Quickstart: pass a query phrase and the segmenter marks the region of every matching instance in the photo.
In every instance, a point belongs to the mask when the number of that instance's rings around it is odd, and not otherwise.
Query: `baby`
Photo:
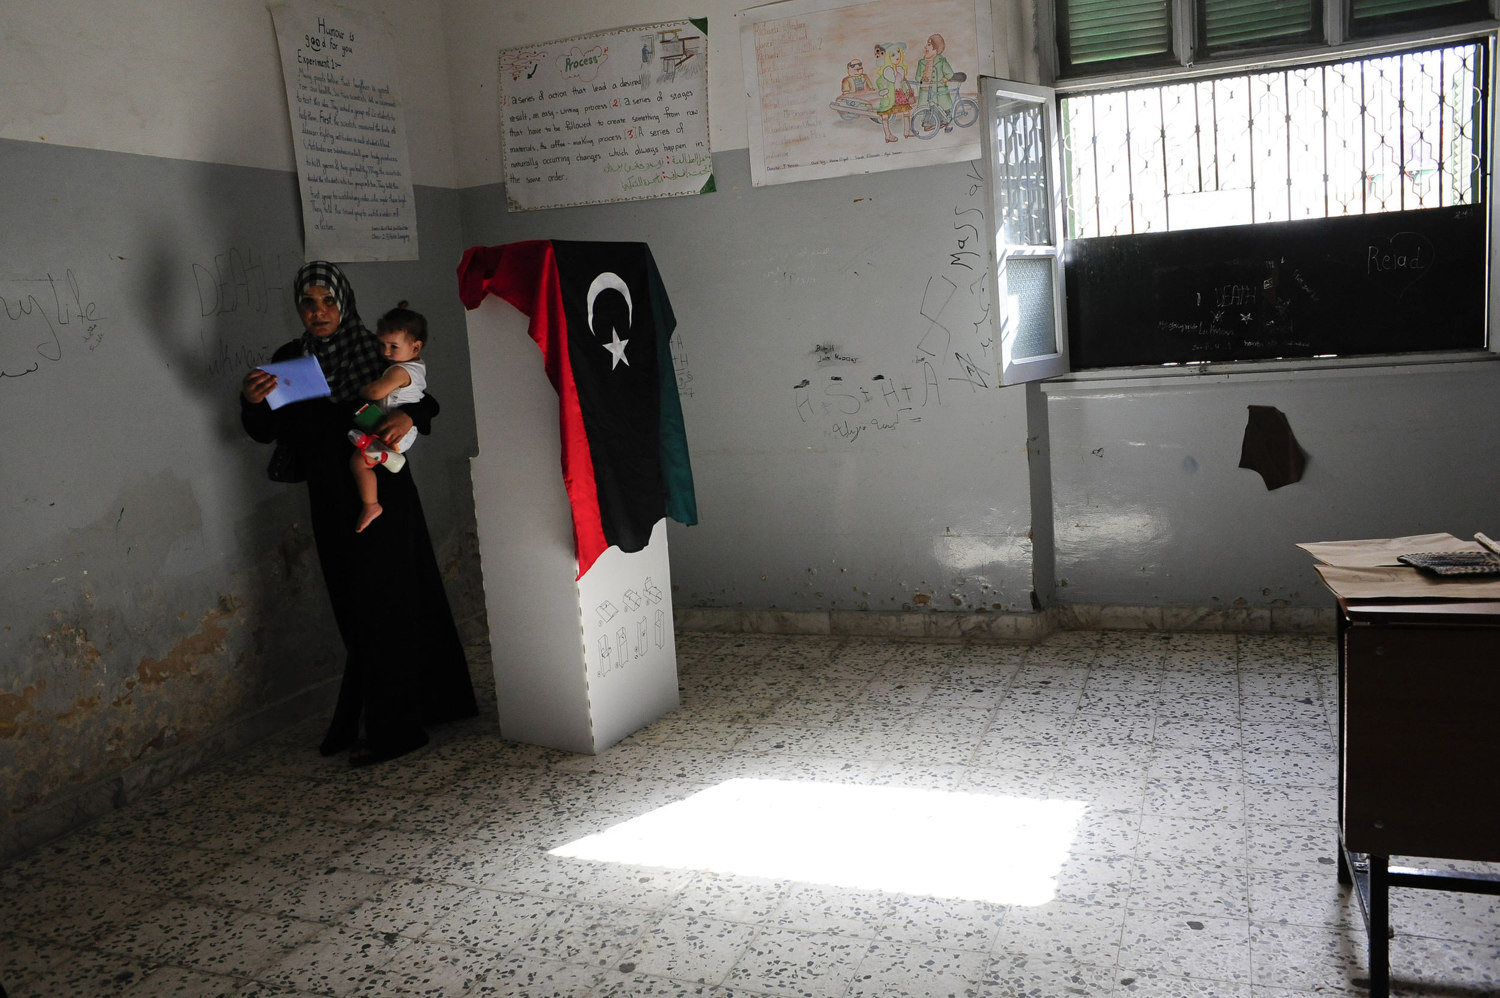
[[[399,306],[388,312],[378,321],[376,334],[381,344],[381,354],[390,364],[380,377],[360,389],[361,397],[375,402],[383,413],[407,403],[418,401],[424,394],[426,382],[425,364],[419,357],[427,338],[427,323],[423,315]],[[360,430],[350,430],[350,439],[358,449],[351,459],[351,468],[363,507],[354,530],[361,532],[382,513],[374,469],[378,465],[385,465],[391,471],[399,470],[405,460],[402,455],[412,443],[417,432],[414,426],[393,446],[388,446],[379,438]]]

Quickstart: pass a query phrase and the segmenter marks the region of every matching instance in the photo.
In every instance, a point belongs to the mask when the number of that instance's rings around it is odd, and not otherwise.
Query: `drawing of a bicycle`
[[[960,86],[968,77],[962,72],[954,72],[947,83],[919,84],[918,104],[911,110],[910,129],[922,139],[931,139],[939,130],[951,131],[953,125],[967,128],[977,122],[980,112],[977,100],[971,96],[961,95]],[[940,95],[949,97],[950,110],[944,111],[939,102]]]

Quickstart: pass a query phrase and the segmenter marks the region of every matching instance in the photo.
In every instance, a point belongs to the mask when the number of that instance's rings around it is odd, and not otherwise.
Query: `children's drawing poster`
[[[306,258],[339,261],[418,260],[417,222],[400,94],[394,80],[395,48],[387,24],[371,15],[323,3],[301,1],[275,4],[271,9],[283,67],[302,202]]]
[[[979,158],[979,76],[993,72],[993,48],[987,0],[786,0],[741,12],[741,43],[749,103],[749,139],[753,184],[761,185]]]
[[[707,19],[693,19],[630,27],[543,44],[502,50],[499,55],[500,120],[508,208],[523,210],[702,193],[714,190],[709,139],[707,84]]]

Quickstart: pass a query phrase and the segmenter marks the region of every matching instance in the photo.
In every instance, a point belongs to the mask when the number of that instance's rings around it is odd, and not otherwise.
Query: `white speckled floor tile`
[[[202,937],[176,955],[175,962],[206,972],[247,978],[256,976],[260,971],[273,964],[283,955],[324,933],[328,928],[320,923],[243,911],[235,915],[221,933]]]
[[[1162,715],[1157,718],[1154,730],[1154,741],[1157,746],[1179,748],[1208,748],[1231,749],[1241,745],[1241,735],[1239,725],[1175,715]]]
[[[1148,660],[1129,661],[1119,656],[1102,656],[1089,669],[1085,693],[1107,691],[1142,694],[1154,694],[1160,690],[1164,672]]]
[[[234,915],[232,911],[188,900],[167,900],[161,905],[146,912],[138,919],[95,941],[101,950],[150,962],[174,962],[177,957],[206,938],[210,939],[224,934]]]
[[[635,973],[623,973],[616,970],[605,972],[601,981],[588,993],[588,998],[764,998],[764,993],[740,988],[706,985]]]
[[[988,954],[970,950],[953,950],[913,946],[897,942],[878,941],[872,944],[862,959],[847,993],[847,998],[952,998],[965,995],[976,980],[981,977],[989,959]]]
[[[1250,938],[1254,984],[1314,991],[1321,988],[1344,989],[1357,980],[1369,978],[1365,935],[1332,928],[1256,922],[1251,925]]]
[[[885,893],[815,884],[798,884],[790,888],[768,924],[803,932],[844,935],[873,939],[892,911],[893,897]]]
[[[1134,867],[1135,879],[1132,883],[1129,905],[1134,910],[1153,910],[1214,916],[1249,917],[1247,873],[1243,866],[1191,865],[1175,861],[1167,862],[1137,858]]]
[[[1134,878],[1135,861],[1127,855],[1089,855],[1085,856],[1070,856],[1063,864],[1056,877],[1055,899],[1094,905],[1116,906],[1125,902],[1129,895]]]
[[[1037,645],[688,633],[678,640],[683,706],[597,757],[502,741],[490,718],[438,729],[420,757],[363,772],[315,754],[322,722],[311,722],[0,867],[0,976],[12,998],[131,994],[135,998],[383,995],[758,998],[933,994],[1013,998],[1363,998],[1364,930],[1350,891],[1335,883],[1334,643],[1327,637],[1116,630],[1060,633]],[[1022,896],[975,901],[882,891],[878,863],[864,889],[549,856],[547,852],[737,777],[944,791],[1080,804],[1076,825],[1051,831],[1049,866]],[[1392,893],[1395,998],[1472,997],[1500,989],[1500,899],[1401,889]],[[973,853],[976,873],[1036,861],[995,848],[983,829],[961,828],[937,841],[904,843],[908,868],[932,856]],[[1397,865],[1500,869],[1500,865],[1396,858]]]
[[[563,901],[523,894],[478,890],[465,890],[443,917],[437,919],[421,937],[488,952],[505,952],[530,939]]]
[[[64,943],[104,938],[135,922],[162,905],[164,898],[148,893],[55,881],[27,881],[0,892],[0,926],[22,932],[33,938]]]
[[[796,998],[838,998],[846,993],[861,960],[871,944],[869,940],[848,936],[825,935],[788,929],[761,928],[748,944],[745,952],[731,971],[726,982],[731,987],[752,987],[768,994],[792,996]]]
[[[356,871],[330,869],[312,875],[292,888],[270,896],[266,912],[331,924],[340,922],[358,905],[377,895],[386,881],[381,877]]]
[[[1012,907],[1003,924],[995,944],[995,954],[1038,957],[1050,961],[1075,962],[1104,967],[1114,966],[1118,957],[1125,911],[1122,906],[1097,905],[1063,901],[1053,901],[1040,905],[1017,905]]]
[[[1113,994],[1117,998],[1252,998],[1253,985],[1247,983],[1142,973],[1138,974],[1119,974]]]
[[[1174,862],[1204,866],[1214,865],[1243,871],[1247,864],[1247,833],[1244,821],[1230,818],[1216,820],[1170,815],[1151,814],[1142,817],[1135,852],[1136,858],[1164,862]]]
[[[1356,897],[1351,889],[1338,885],[1335,870],[1322,868],[1316,872],[1252,869],[1249,873],[1249,893],[1252,922],[1282,922],[1307,926],[1357,928],[1362,926],[1362,918]],[[1399,924],[1398,905],[1392,905],[1392,924]],[[1403,896],[1410,897],[1426,892],[1403,892]],[[1500,916],[1492,923],[1500,926]]]
[[[135,984],[115,993],[122,998],[241,998],[245,982],[237,978],[215,975],[183,967],[164,966],[150,970]]]
[[[1163,694],[1159,699],[1156,714],[1159,719],[1178,718],[1203,721],[1237,727],[1240,719],[1241,700],[1235,693],[1176,693],[1171,695]]]
[[[1319,825],[1332,828],[1337,819],[1337,797],[1335,792],[1324,786],[1247,783],[1245,790],[1245,817],[1250,823],[1268,825],[1289,824]]]
[[[623,955],[632,949],[638,936],[656,916],[648,911],[572,902],[561,902],[542,917],[532,935],[511,947],[508,954],[540,961],[560,961],[587,965],[597,969],[618,964]]]
[[[538,959],[528,955],[509,954],[495,957],[483,967],[484,978],[469,989],[465,998],[472,996],[487,998],[582,998],[591,994],[604,975],[598,968],[555,960]]]
[[[1244,786],[1240,783],[1205,779],[1151,779],[1146,780],[1144,810],[1146,815],[1173,816],[1218,821],[1226,820],[1235,821],[1243,819],[1245,812]]]
[[[716,985],[723,982],[757,931],[753,925],[688,915],[668,915],[644,929],[636,936],[623,960],[634,964],[637,973],[708,985]]]
[[[339,927],[334,927],[286,952],[256,975],[258,980],[312,994],[357,994],[361,989],[376,994],[388,992],[389,975],[383,971],[403,941],[398,938],[389,940],[381,935],[355,933]]]
[[[672,911],[688,915],[753,924],[765,923],[780,908],[792,882],[708,871],[696,873],[676,896],[671,906]]]
[[[989,953],[1007,911],[1007,906],[990,902],[961,899],[893,895],[893,909],[879,929],[879,937],[885,941]]]
[[[1272,825],[1252,821],[1248,826],[1247,853],[1250,866],[1257,869],[1315,872],[1320,871],[1331,872],[1336,870],[1337,836],[1322,826],[1296,825]]]
[[[1310,725],[1328,724],[1330,720],[1324,701],[1318,696],[1299,697],[1264,695],[1243,696],[1240,709],[1242,720],[1247,723],[1295,724]]]
[[[1034,956],[1002,953],[992,958],[972,992],[973,998],[1087,998],[1107,998],[1114,992],[1116,974],[1112,968],[1092,966],[1068,960],[1051,960]]]
[[[429,998],[445,998],[474,993],[470,990],[477,984],[488,979],[492,956],[442,942],[407,940],[396,946],[391,958],[384,968],[383,994]]]
[[[429,859],[440,843],[429,834],[394,828],[369,828],[346,840],[343,850],[331,859],[331,865],[374,874],[407,878],[421,875],[430,866]]]
[[[1468,994],[1500,995],[1500,945],[1494,936],[1481,944],[1398,934],[1391,944],[1389,952],[1392,980],[1401,984],[1402,990],[1424,994],[1441,993],[1454,983],[1461,982]]]
[[[1122,971],[1215,979],[1244,984],[1251,980],[1250,943],[1250,923],[1246,918],[1215,917],[1132,908],[1126,913],[1118,965]]]

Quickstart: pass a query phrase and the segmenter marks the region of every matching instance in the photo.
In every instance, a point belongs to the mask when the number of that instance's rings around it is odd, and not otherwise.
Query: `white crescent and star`
[[[607,290],[618,290],[624,297],[627,307],[627,330],[633,321],[633,302],[628,285],[614,272],[606,272],[598,275],[590,285],[587,295],[587,317],[590,331],[598,335],[594,327],[594,303],[599,294]],[[618,330],[612,328],[612,341],[601,345],[612,354],[611,371],[622,361],[629,367],[629,361],[625,354],[625,348],[630,340],[618,337]]]

